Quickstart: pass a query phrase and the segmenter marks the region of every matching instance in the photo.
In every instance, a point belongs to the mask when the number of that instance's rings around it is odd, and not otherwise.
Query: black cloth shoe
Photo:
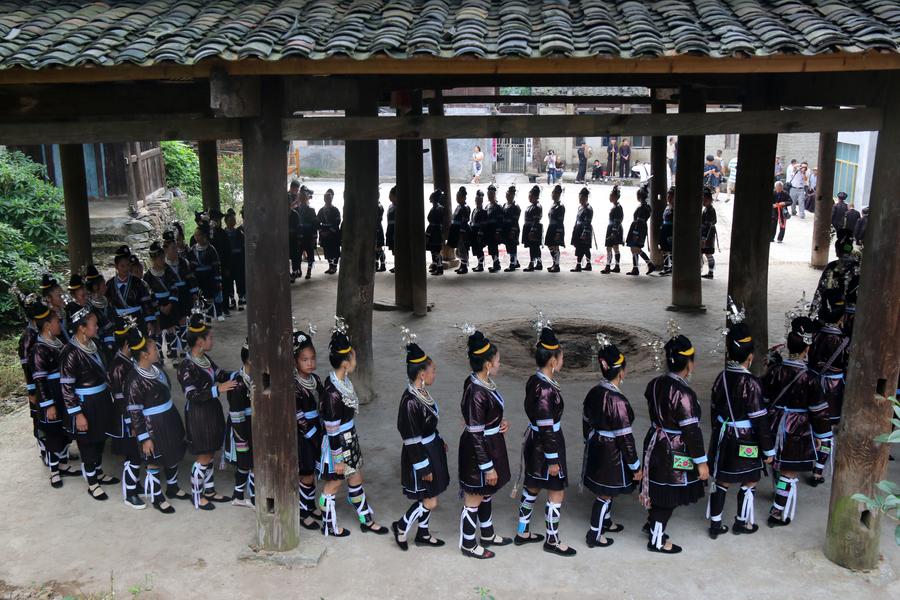
[[[556,545],[548,543],[543,543],[543,551],[560,556],[567,557],[575,556],[577,552],[574,548],[570,547],[564,549],[560,548],[560,545]]]
[[[378,535],[384,535],[388,534],[389,530],[385,527],[374,523],[360,523],[360,528],[363,533],[372,533]]]
[[[816,487],[825,483],[824,477],[820,478],[813,476],[807,477],[807,483],[812,487]]]
[[[442,540],[430,535],[421,535],[417,532],[414,542],[416,546],[433,547],[441,547],[445,545],[445,542]]]
[[[486,540],[484,539],[481,540],[482,544],[485,548],[492,546],[505,546],[513,543],[513,539],[511,538],[500,536],[495,534],[495,536],[491,539]]]
[[[336,533],[332,531],[328,531],[328,537],[334,537],[339,538],[346,537],[350,536],[350,532],[347,528],[343,528],[340,533]],[[320,530],[324,537],[326,531],[326,527],[324,524]]]
[[[758,525],[754,524],[750,526],[748,526],[744,523],[741,522],[736,519],[732,527],[732,532],[734,535],[751,534],[756,533],[759,529]]]
[[[631,271],[627,272],[626,275],[635,276],[636,276],[640,274],[638,268],[636,267],[634,267]]]
[[[787,519],[783,520],[775,515],[770,515],[767,520],[767,525],[771,528],[786,526],[791,523],[791,519]]]
[[[579,262],[574,268],[570,269],[570,272],[579,272],[583,270],[581,265]]]
[[[161,500],[152,504],[155,509],[163,514],[171,514],[175,513],[175,508],[166,500]],[[208,506],[212,506],[211,504]]]
[[[719,535],[727,533],[729,530],[729,528],[723,524],[719,523],[718,524],[712,523],[709,528],[709,537],[714,540],[718,538]]]
[[[146,508],[146,503],[137,495],[129,495],[124,500],[124,504],[129,507],[136,510],[141,510]]]
[[[543,270],[543,266],[541,262],[539,261],[538,261],[535,267],[534,266],[535,270],[539,271]]]
[[[594,531],[588,531],[585,537],[586,544],[589,548],[602,547],[600,548],[611,546],[614,542],[614,540],[610,538],[605,538],[605,542],[598,540]]]
[[[516,546],[520,546],[532,543],[536,543],[544,541],[544,536],[539,534],[532,534],[528,537],[521,536],[517,534],[514,539],[514,543]]]
[[[655,544],[651,543],[648,543],[647,546],[648,551],[666,554],[676,554],[682,552],[682,547],[674,544],[673,543],[670,549],[666,549],[664,545],[662,548],[657,548]]]
[[[652,263],[648,263],[647,268],[646,274],[648,275],[656,271],[656,266]]]
[[[588,264],[586,264],[582,270],[585,271],[592,271],[592,266],[589,262]]]
[[[391,530],[394,536],[395,541],[399,548],[404,551],[408,550],[408,541],[401,541],[400,536],[402,535],[399,530],[399,522],[394,521],[391,525]]]
[[[618,264],[610,270],[613,273],[620,273],[620,267]]]
[[[464,556],[466,556],[477,559],[489,559],[494,557],[495,553],[487,549],[483,546],[478,546],[474,549],[461,548],[461,551]]]
[[[608,274],[612,272],[612,270],[609,264],[607,264],[604,269],[601,270],[601,273],[604,274]]]
[[[560,269],[558,265],[554,265],[550,267],[546,270],[550,273],[559,273]]]
[[[191,495],[186,492],[182,490],[176,485],[169,485],[166,490],[165,494],[168,499],[189,500],[191,499]]]
[[[460,267],[456,272],[461,275],[463,274],[467,274],[468,272],[468,267],[464,265],[465,266]]]
[[[479,264],[471,270],[474,272],[483,272],[484,270],[484,268],[482,264]]]
[[[63,483],[59,471],[51,472],[50,479],[50,483],[51,487],[55,488],[59,488],[63,487]]]
[[[708,271],[707,273],[701,276],[702,278],[707,279],[713,279],[714,277],[714,275],[712,271]]]

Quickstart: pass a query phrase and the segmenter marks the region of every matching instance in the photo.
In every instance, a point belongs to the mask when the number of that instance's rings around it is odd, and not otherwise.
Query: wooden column
[[[675,179],[676,189],[673,230],[672,303],[668,310],[691,311],[706,310],[702,305],[700,235],[700,218],[702,207],[704,148],[705,139],[703,135],[680,135],[678,141],[678,153]],[[694,88],[682,87],[680,91],[679,113],[701,113],[706,110],[702,93]]]
[[[412,277],[410,244],[409,240],[411,222],[410,218],[411,196],[411,177],[409,171],[412,164],[407,159],[413,142],[409,140],[396,140],[396,172],[397,198],[395,212],[395,249],[394,253],[395,265],[395,302],[398,308],[412,311]]]
[[[92,262],[92,255],[90,221],[85,166],[82,144],[64,144],[59,147],[60,162],[62,177],[70,269],[73,273],[81,271]]]
[[[377,214],[378,182],[378,140],[347,140],[345,144],[345,174],[344,209],[342,229],[342,255],[339,274],[336,314],[343,317],[347,323],[352,344],[356,352],[358,367],[352,378],[362,403],[370,402],[375,398],[373,349],[372,344],[372,321],[375,263],[375,234]],[[347,111],[348,116],[377,116],[377,98],[366,86],[360,85],[359,94],[360,102],[357,110]]]
[[[834,132],[824,132],[820,134],[818,158],[819,177],[817,183],[810,266],[822,270],[828,262],[831,244],[831,219],[834,202],[834,180],[838,134]]]
[[[650,184],[650,196],[649,200],[652,210],[648,234],[650,250],[650,256],[653,263],[658,266],[662,264],[663,258],[659,245],[658,233],[662,222],[662,217],[666,203],[667,181],[667,161],[666,157],[667,141],[666,136],[653,136],[651,140],[651,170],[652,176]],[[651,104],[651,114],[666,114],[666,101],[654,100]]]
[[[400,307],[411,311],[417,316],[425,316],[427,309],[427,276],[425,268],[424,205],[423,145],[421,140],[397,140],[397,163],[398,203],[395,214],[396,221],[395,288],[396,303]],[[414,100],[412,107],[403,114],[421,114],[421,104]]]
[[[217,156],[217,144],[216,140],[204,140],[198,142],[198,153],[200,173],[202,199],[204,211],[208,212],[212,210],[221,210],[218,167]]]
[[[451,194],[449,162],[447,139],[430,139],[430,150],[432,166],[434,188],[443,190],[445,194],[443,236],[446,241],[448,235],[453,209],[455,205],[455,196]],[[429,115],[441,116],[445,114],[442,94],[441,90],[435,90],[435,97],[429,104]],[[443,258],[451,267],[456,260],[455,249],[445,245],[442,250]]]
[[[769,253],[772,236],[771,225],[773,190],[773,177],[772,170],[777,144],[777,133],[767,134],[746,134],[741,136],[738,151],[738,169],[732,221],[731,244],[729,266],[728,293],[737,304],[745,306],[747,323],[755,344],[756,354],[751,370],[757,375],[761,375],[764,369],[764,359],[768,344],[768,327],[767,294]],[[744,104],[744,109],[751,110],[763,108],[764,100],[761,93],[753,93]]]
[[[281,79],[265,77],[261,79],[262,105],[259,117],[242,119],[241,132],[243,145],[244,197],[247,288],[247,318],[252,377],[255,385],[252,395],[254,468],[256,487],[256,505],[259,546],[265,550],[284,551],[297,547],[299,539],[299,518],[296,427],[293,381],[291,298],[285,270],[289,261],[287,221],[284,217],[284,196],[287,150],[280,125],[284,110]]]
[[[878,135],[870,200],[870,216],[863,253],[859,293],[845,389],[841,423],[837,437],[825,548],[825,555],[836,564],[855,570],[875,569],[879,563],[880,513],[852,499],[852,494],[861,493],[871,497],[876,493],[875,484],[886,475],[889,445],[873,442],[874,436],[891,432],[892,405],[887,398],[894,393],[900,366],[900,304],[896,297],[896,290],[900,289],[900,257],[897,252],[897,232],[900,227],[900,205],[897,201],[896,191],[900,185],[900,169],[895,158],[900,154],[900,114],[896,109],[900,104],[900,78],[894,77],[884,104],[884,123]]]

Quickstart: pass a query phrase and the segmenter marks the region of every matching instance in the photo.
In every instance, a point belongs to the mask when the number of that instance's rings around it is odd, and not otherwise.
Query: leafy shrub
[[[178,141],[162,141],[161,147],[165,164],[167,188],[178,188],[185,194],[189,196],[201,196],[201,190],[199,161],[196,151],[186,143]]]
[[[0,151],[0,324],[7,325],[18,321],[16,301],[7,293],[10,285],[17,281],[23,292],[36,291],[42,270],[64,263],[67,240],[64,223],[63,191],[46,181],[46,167],[32,161],[22,153]]]
[[[234,154],[220,154],[218,160],[219,184],[220,196],[223,212],[227,211],[228,208],[234,208],[236,212],[240,213],[240,206],[243,202],[243,158],[241,153]]]

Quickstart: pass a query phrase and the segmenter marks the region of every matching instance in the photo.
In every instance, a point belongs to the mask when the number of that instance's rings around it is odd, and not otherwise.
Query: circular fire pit
[[[626,357],[629,373],[634,374],[649,372],[655,369],[653,354],[647,343],[659,337],[646,329],[609,322],[584,319],[563,319],[553,322],[552,326],[564,351],[564,365],[562,377],[591,378],[600,377],[596,359],[596,333],[604,333]],[[509,319],[477,325],[500,348],[503,372],[527,375],[533,373],[536,367],[534,356],[537,334],[528,321],[521,319]]]

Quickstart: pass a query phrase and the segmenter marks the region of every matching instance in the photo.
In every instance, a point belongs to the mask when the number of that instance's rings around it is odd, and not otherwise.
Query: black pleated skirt
[[[222,449],[225,439],[225,421],[220,400],[215,398],[207,401],[188,403],[185,409],[185,421],[188,444],[190,452],[195,455],[210,454]]]
[[[181,417],[176,408],[173,407],[161,414],[146,416],[154,445],[154,456],[151,462],[160,464],[165,467],[177,465],[184,457],[187,449],[185,430]]]

